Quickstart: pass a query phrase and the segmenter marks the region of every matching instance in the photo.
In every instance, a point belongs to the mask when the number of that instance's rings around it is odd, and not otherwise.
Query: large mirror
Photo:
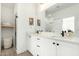
[[[74,27],[75,23],[74,25],[75,22],[74,21],[75,17],[73,15],[72,17],[64,18],[63,20],[62,27],[63,31],[69,31],[69,30],[73,32],[75,31]]]
[[[72,33],[71,34],[74,34],[73,38],[75,36],[79,36],[79,28],[78,27],[79,27],[79,4],[75,4],[75,3],[58,3],[54,5],[47,9],[45,13],[48,22],[50,22],[51,21],[52,24],[53,24],[47,27],[46,25],[46,28],[49,30],[51,29],[51,32],[53,32],[53,33],[58,33],[58,34],[61,34],[62,32],[66,32],[66,34]],[[49,29],[48,27],[50,27]],[[52,20],[52,21],[51,21]],[[50,24],[50,23],[49,23]],[[51,28],[52,27],[52,28]]]

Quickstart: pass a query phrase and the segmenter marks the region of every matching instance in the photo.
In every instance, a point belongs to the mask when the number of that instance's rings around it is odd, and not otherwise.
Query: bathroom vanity
[[[35,56],[79,56],[79,41],[77,37],[70,38],[66,38],[59,36],[54,36],[53,34],[51,35],[50,33],[50,35],[47,33],[48,34],[44,33],[46,34],[42,33],[44,34],[35,34],[34,36],[34,33],[31,37],[29,45],[30,43],[30,46],[29,51]]]

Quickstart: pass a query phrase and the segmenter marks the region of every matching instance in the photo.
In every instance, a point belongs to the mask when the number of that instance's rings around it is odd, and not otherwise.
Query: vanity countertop
[[[66,41],[67,42],[79,44],[79,37],[63,37],[56,33],[47,32],[43,32],[39,34],[32,34],[31,36],[35,37],[33,36],[38,37],[46,38],[50,39],[62,41]]]
[[[73,43],[79,44],[79,37],[52,37],[48,39],[52,39],[62,41]]]

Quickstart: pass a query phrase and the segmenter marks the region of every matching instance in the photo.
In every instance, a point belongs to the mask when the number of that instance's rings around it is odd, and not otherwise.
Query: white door
[[[39,55],[42,56],[56,56],[56,50],[55,41],[51,39],[43,38],[41,38],[41,42],[39,50]]]
[[[57,47],[57,52],[58,56],[79,56],[79,44],[72,43],[68,42],[62,42],[58,41],[57,43],[59,44]]]

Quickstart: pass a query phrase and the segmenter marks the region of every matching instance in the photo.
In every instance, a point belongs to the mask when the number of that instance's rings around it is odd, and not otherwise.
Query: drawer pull
[[[40,47],[38,44],[37,47]]]
[[[39,54],[36,55],[39,56]]]
[[[55,42],[52,43],[55,44]]]
[[[59,43],[57,43],[57,46],[59,46]]]
[[[40,40],[38,37],[37,40]]]

